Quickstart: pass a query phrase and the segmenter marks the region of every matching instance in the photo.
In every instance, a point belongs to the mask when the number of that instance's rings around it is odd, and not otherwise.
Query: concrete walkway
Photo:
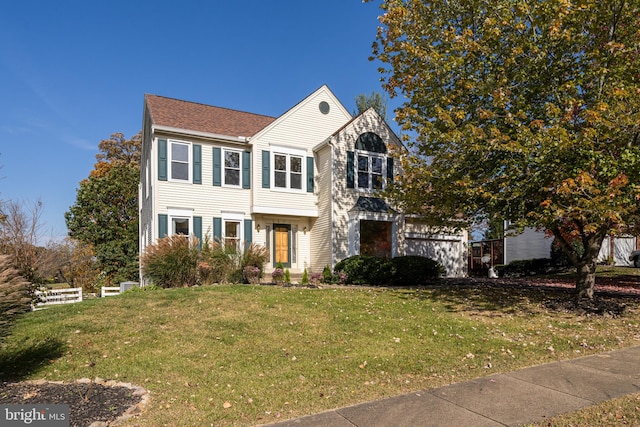
[[[360,404],[278,423],[270,426],[285,427],[309,427],[442,426],[512,426],[543,421],[551,417],[576,410],[625,395],[640,392],[640,346],[532,367],[513,372],[495,375],[442,387]]]

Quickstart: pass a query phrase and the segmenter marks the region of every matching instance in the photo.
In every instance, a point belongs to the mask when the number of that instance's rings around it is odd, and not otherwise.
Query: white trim
[[[273,191],[299,193],[305,193],[306,191],[305,181],[306,177],[306,157],[308,154],[306,150],[285,146],[270,144],[270,178],[272,183],[270,189]],[[286,156],[285,183],[285,187],[280,187],[276,186],[276,166],[275,155]],[[300,158],[301,165],[300,180],[300,188],[291,188],[291,158],[293,157]]]
[[[305,209],[287,208],[266,206],[257,206],[253,205],[251,214],[262,214],[285,215],[290,216],[313,217],[318,217],[318,209]]]
[[[242,188],[242,183],[243,161],[243,151],[238,149],[229,149],[221,146],[221,180],[222,186],[233,188]],[[226,157],[226,152],[236,153],[239,157],[238,180],[238,184],[230,184],[226,183],[226,163],[225,165]]]
[[[370,192],[385,189],[387,184],[387,161],[388,155],[385,153],[380,153],[361,150],[354,150],[354,187],[356,190]],[[368,167],[369,187],[359,187],[359,168],[358,156],[368,157]],[[382,189],[373,189],[373,182],[372,159],[377,158],[381,159],[382,165],[381,177],[382,179]]]
[[[183,136],[193,136],[220,141],[230,142],[235,143],[239,143],[246,145],[250,141],[251,137],[243,136],[233,136],[197,131],[165,126],[153,125],[152,128],[153,135],[158,131],[179,134]]]
[[[222,241],[225,242],[226,238],[226,224],[229,222],[238,223],[238,235],[237,237],[239,246],[244,240],[244,214],[239,212],[224,212],[224,210],[221,214],[221,233]]]
[[[193,158],[192,153],[193,150],[191,142],[171,139],[166,142],[168,143],[167,152],[167,177],[170,182],[192,183]],[[172,154],[172,144],[185,145],[187,146],[187,169],[188,175],[187,179],[178,179],[173,177],[172,170],[172,165],[173,161]],[[181,159],[179,163],[184,163]]]
[[[186,219],[188,222],[188,235],[194,234],[193,223],[193,209],[173,208],[169,208],[167,211],[168,221],[167,228],[167,234],[172,235],[176,234],[174,229],[175,227],[174,220],[179,219]]]

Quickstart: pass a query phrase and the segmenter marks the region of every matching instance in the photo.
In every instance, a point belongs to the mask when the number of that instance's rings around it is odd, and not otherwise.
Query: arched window
[[[355,146],[355,152],[353,156],[354,170],[354,181],[352,186],[348,180],[348,187],[353,188],[373,190],[378,190],[383,188],[385,183],[385,177],[390,170],[387,164],[387,149],[382,138],[375,133],[371,132],[365,132],[360,135],[356,141]]]
[[[372,132],[367,132],[360,135],[357,140],[355,144],[355,149],[360,150],[378,153],[387,153],[387,149],[381,137],[376,134]]]

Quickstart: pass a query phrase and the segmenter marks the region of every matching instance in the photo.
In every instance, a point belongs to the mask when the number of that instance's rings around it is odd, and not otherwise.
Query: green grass
[[[558,427],[589,427],[594,426],[605,427],[636,426],[640,425],[640,394],[634,394],[624,397],[603,402],[597,405],[592,406],[582,410],[554,417],[543,422],[532,425],[538,427],[545,427],[549,426]]]
[[[509,288],[390,289],[352,288],[310,289],[237,285],[146,291],[131,291],[119,296],[85,301],[30,313],[17,322],[0,355],[0,379],[39,379],[71,381],[83,377],[99,377],[133,383],[151,390],[152,401],[145,413],[128,425],[152,426],[179,425],[254,425],[302,415],[538,364],[640,344],[640,300],[626,299],[627,309],[622,317],[590,316],[546,309],[545,300],[562,297],[552,291]]]

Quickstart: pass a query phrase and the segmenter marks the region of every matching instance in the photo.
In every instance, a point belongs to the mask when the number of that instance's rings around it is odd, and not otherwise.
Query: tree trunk
[[[567,255],[569,259],[576,269],[576,297],[578,300],[585,299],[593,299],[597,264],[597,260],[601,246],[607,231],[610,228],[608,224],[604,224],[593,233],[586,234],[581,224],[575,223],[577,229],[580,230],[580,235],[583,246],[583,252],[580,256],[575,247],[568,242],[559,228],[551,229],[562,249]]]
[[[592,299],[594,295],[594,291],[596,272],[596,263],[595,259],[590,262],[582,263],[576,267],[577,273],[576,284],[577,298],[578,300],[587,299]]]

